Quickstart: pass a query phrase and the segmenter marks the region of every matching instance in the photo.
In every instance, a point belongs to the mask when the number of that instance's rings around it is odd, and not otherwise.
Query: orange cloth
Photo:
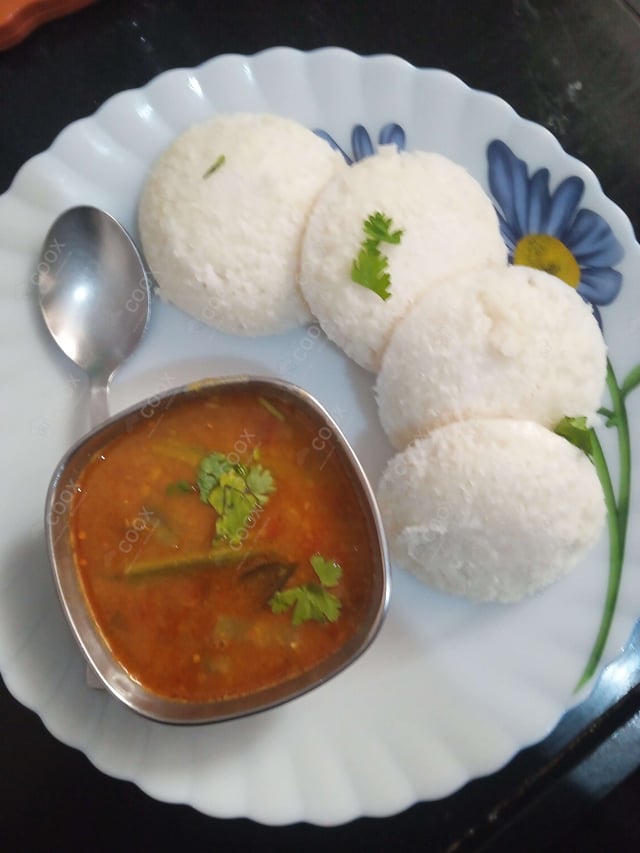
[[[22,40],[40,25],[54,18],[62,16],[88,5],[95,0],[0,0],[0,51],[8,48]]]

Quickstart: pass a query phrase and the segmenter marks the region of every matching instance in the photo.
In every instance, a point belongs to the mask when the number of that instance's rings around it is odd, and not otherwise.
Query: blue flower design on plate
[[[560,182],[552,194],[549,188],[549,170],[543,167],[529,176],[528,166],[501,140],[495,139],[487,147],[489,186],[495,200],[502,235],[508,248],[511,262],[545,270],[571,285],[590,304],[600,324],[599,306],[608,305],[616,298],[622,285],[622,274],[613,267],[624,257],[624,250],[605,220],[592,210],[579,207],[584,191],[584,182],[578,176],[569,176]],[[631,458],[630,429],[626,406],[626,397],[640,385],[640,364],[633,368],[621,383],[617,380],[611,361],[607,358],[607,386],[612,406],[600,409],[605,418],[605,427],[616,429],[618,436],[618,472],[616,489],[597,432],[581,418],[565,419],[556,430],[586,453],[594,464],[600,479],[607,508],[609,543],[609,574],[607,591],[599,629],[578,686],[585,684],[594,674],[602,656],[614,616],[624,563],[631,485]]]
[[[349,156],[338,144],[329,133],[321,129],[314,130],[315,134],[328,142],[333,149],[341,153],[348,165],[352,164],[374,154],[375,150],[369,133],[363,125],[358,124],[353,127],[351,134],[351,142],[353,157]],[[381,129],[378,136],[378,145],[394,144],[401,150],[406,149],[406,135],[402,127],[396,123],[387,123]]]
[[[622,273],[612,268],[623,258],[624,252],[610,227],[600,215],[591,210],[578,207],[584,191],[584,182],[578,176],[570,176],[561,181],[552,194],[549,188],[549,170],[543,167],[529,176],[527,164],[518,158],[504,142],[496,139],[489,144],[487,151],[490,189],[496,201],[501,231],[508,248],[512,262],[543,269],[557,276],[576,288],[583,298],[594,305],[607,305],[615,299],[622,285]]]

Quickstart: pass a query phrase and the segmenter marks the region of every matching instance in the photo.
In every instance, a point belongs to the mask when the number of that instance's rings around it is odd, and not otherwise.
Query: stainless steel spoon
[[[40,306],[47,326],[54,339],[67,356],[88,374],[90,383],[89,419],[92,427],[109,417],[108,400],[109,385],[114,372],[136,347],[147,326],[150,310],[150,285],[140,255],[125,229],[111,215],[94,207],[81,206],[68,209],[55,220],[46,237],[41,251],[37,276]]]

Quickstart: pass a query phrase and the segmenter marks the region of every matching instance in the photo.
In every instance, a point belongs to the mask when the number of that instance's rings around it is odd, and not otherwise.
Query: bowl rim
[[[45,499],[44,522],[47,551],[59,602],[68,625],[87,663],[88,682],[105,689],[128,709],[157,722],[181,725],[207,724],[248,716],[284,704],[324,684],[356,661],[371,644],[379,632],[388,611],[391,593],[391,565],[381,516],[373,489],[358,457],[337,423],[320,402],[304,388],[288,381],[261,375],[239,374],[225,377],[212,377],[177,386],[145,398],[117,413],[76,440],[61,457],[52,474]],[[253,388],[278,394],[301,407],[332,432],[327,441],[334,442],[348,469],[354,473],[353,485],[367,523],[373,561],[372,594],[360,629],[333,654],[305,672],[267,688],[239,697],[222,700],[192,702],[167,698],[151,692],[132,677],[113,654],[92,615],[83,591],[68,538],[70,509],[76,480],[94,453],[132,424],[132,420],[149,419],[177,400],[241,388]]]

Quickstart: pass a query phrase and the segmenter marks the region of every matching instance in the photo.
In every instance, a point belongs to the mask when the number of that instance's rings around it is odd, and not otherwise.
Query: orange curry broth
[[[104,447],[87,465],[81,476],[72,517],[72,541],[77,569],[95,620],[109,648],[131,676],[155,694],[182,700],[209,701],[242,696],[294,677],[333,653],[355,632],[369,598],[371,554],[365,519],[353,486],[330,443],[318,439],[318,424],[294,405],[275,398],[270,402],[283,417],[282,421],[248,391],[236,390],[168,405]],[[233,552],[233,563],[142,571],[157,563],[207,555],[213,543],[217,514],[194,490],[184,492],[185,483],[195,484],[200,459],[209,452],[238,453],[241,462],[252,464],[256,447],[259,463],[271,472],[276,488],[262,512],[255,515],[241,548]],[[335,623],[308,621],[294,628],[291,613],[274,614],[267,602],[274,592],[273,577],[259,571],[241,578],[246,569],[270,559],[296,566],[282,588],[317,580],[308,560],[316,553],[338,562],[344,571],[340,583],[330,590],[341,599],[342,610]]]

